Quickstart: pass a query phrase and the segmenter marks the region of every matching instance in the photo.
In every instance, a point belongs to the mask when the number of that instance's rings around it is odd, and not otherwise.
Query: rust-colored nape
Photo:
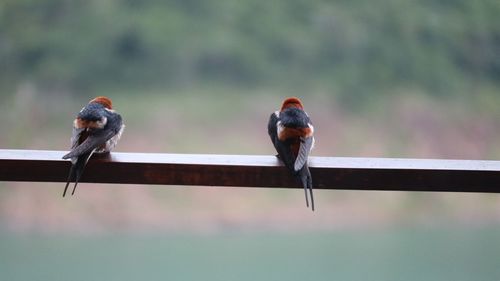
[[[285,110],[286,108],[295,107],[303,110],[303,106],[301,101],[299,98],[295,97],[289,97],[284,100],[281,109],[281,111]]]
[[[104,96],[98,96],[90,101],[90,103],[95,102],[103,105],[105,108],[112,109],[112,103],[111,99],[108,98]]]

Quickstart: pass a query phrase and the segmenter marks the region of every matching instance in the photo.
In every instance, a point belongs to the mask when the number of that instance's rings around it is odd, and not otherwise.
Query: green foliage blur
[[[381,0],[375,2],[367,0],[333,1],[323,0],[259,0],[243,1],[221,0],[44,0],[4,0],[0,5],[0,83],[8,89],[27,81],[44,90],[64,89],[74,94],[104,88],[165,88],[209,84],[235,85],[239,87],[298,87],[302,89],[319,88],[332,89],[342,100],[353,103],[367,102],[370,95],[394,92],[401,87],[414,89],[429,94],[443,97],[473,93],[480,87],[499,88],[500,82],[500,2],[495,0],[471,1],[467,0],[439,1]]]

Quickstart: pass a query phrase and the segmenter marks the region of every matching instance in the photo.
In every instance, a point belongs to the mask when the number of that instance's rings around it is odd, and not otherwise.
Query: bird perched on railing
[[[63,159],[71,159],[72,164],[64,190],[63,197],[65,196],[68,186],[73,178],[75,183],[73,188],[72,195],[74,194],[77,185],[82,175],[86,165],[93,153],[106,153],[110,151],[114,148],[121,136],[125,126],[122,121],[122,117],[112,109],[112,101],[106,97],[100,96],[91,100],[85,107],[81,109],[73,123],[73,130],[71,140],[71,151],[67,154],[63,156]]]
[[[268,133],[278,153],[277,157],[281,159],[290,172],[294,175],[299,178],[304,188],[307,208],[309,207],[308,190],[309,190],[311,202],[311,208],[314,212],[314,203],[312,187],[312,178],[308,166],[308,156],[314,145],[314,128],[308,115],[304,110],[302,102],[297,97],[292,97],[284,100],[280,110],[275,112],[270,116],[268,124]]]

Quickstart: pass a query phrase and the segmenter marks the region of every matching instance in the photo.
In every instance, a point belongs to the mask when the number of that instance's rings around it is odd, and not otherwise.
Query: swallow
[[[308,164],[308,157],[314,145],[314,128],[308,115],[305,111],[302,103],[299,98],[293,97],[285,99],[282,104],[281,109],[271,114],[268,124],[268,133],[275,148],[278,153],[276,156],[281,160],[289,171],[300,180],[304,188],[306,202],[306,206],[309,207],[308,190],[310,195],[311,204],[311,208],[314,212],[314,202],[312,186],[312,179]]]
[[[113,110],[112,106],[112,102],[108,97],[100,96],[91,100],[77,115],[73,122],[73,128],[71,140],[71,151],[62,157],[64,159],[71,159],[72,164],[63,193],[63,197],[66,195],[67,189],[72,179],[74,179],[75,183],[73,188],[72,195],[74,194],[77,185],[82,175],[86,165],[93,153],[108,153],[115,147],[123,132],[125,126],[120,115]]]

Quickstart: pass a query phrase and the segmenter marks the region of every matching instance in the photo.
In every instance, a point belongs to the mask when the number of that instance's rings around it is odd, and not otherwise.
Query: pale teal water
[[[469,230],[464,228],[443,230],[401,230],[362,232],[345,232],[306,234],[251,234],[195,235],[155,236],[149,235],[81,237],[27,236],[0,235],[0,280],[222,280],[398,280],[453,280],[500,281],[500,229]]]

